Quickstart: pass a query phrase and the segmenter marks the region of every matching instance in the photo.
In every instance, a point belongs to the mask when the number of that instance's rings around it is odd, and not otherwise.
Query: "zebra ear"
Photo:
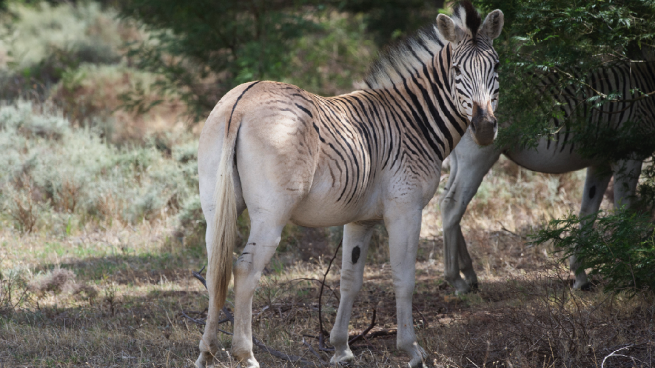
[[[488,14],[485,19],[482,26],[481,33],[487,37],[491,40],[496,39],[500,34],[502,30],[504,23],[504,15],[501,10],[497,9]]]
[[[457,27],[451,18],[443,14],[439,14],[436,19],[437,21],[437,28],[439,32],[443,37],[445,39],[450,42],[455,43],[457,42],[457,35],[458,37]]]

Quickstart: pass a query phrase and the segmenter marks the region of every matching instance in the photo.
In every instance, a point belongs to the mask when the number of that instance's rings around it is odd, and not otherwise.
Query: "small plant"
[[[75,283],[75,274],[72,270],[57,268],[33,280],[29,285],[31,290],[36,294],[44,294],[47,292],[52,292],[55,294],[59,294],[63,292],[72,291]]]
[[[600,275],[605,280],[605,290],[614,292],[625,291],[631,296],[643,290],[655,291],[655,228],[648,216],[630,211],[625,207],[610,213],[603,212],[580,218],[572,214],[566,218],[552,221],[532,238],[532,244],[539,244],[552,240],[556,248],[561,252],[563,260],[574,254],[580,259],[580,269],[591,269],[590,275]]]
[[[15,269],[10,269],[0,273],[0,315],[4,312],[11,312],[24,301],[29,289],[19,270]]]
[[[8,201],[5,205],[6,211],[13,221],[18,230],[25,233],[29,233],[34,230],[38,219],[38,206],[33,199],[34,195],[34,190],[31,179],[27,175],[23,175],[21,182],[24,190],[20,191],[15,190],[8,185],[5,190]]]

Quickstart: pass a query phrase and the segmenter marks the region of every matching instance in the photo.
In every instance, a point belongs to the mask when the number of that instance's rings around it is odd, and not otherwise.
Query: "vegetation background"
[[[333,95],[350,91],[380,50],[432,21],[444,5],[442,1],[365,0],[343,1],[292,0],[210,1],[203,0],[19,1],[0,1],[0,264],[0,365],[51,367],[103,366],[193,366],[208,298],[203,286],[189,274],[205,265],[204,226],[197,190],[197,138],[205,116],[222,95],[237,84],[254,79],[272,79],[292,83],[318,94]],[[595,228],[576,232],[579,219],[567,215],[578,212],[584,172],[559,175],[534,174],[502,158],[487,175],[462,223],[482,286],[480,292],[458,298],[443,279],[441,222],[436,198],[424,210],[417,276],[415,322],[421,343],[439,367],[653,367],[655,342],[653,285],[652,194],[652,158],[647,163],[641,183],[642,213],[616,212]],[[529,92],[529,72],[572,66],[589,71],[608,61],[595,57],[599,49],[612,52],[616,62],[643,58],[655,34],[655,2],[643,0],[573,2],[518,0],[506,1],[484,0],[475,4],[485,10],[500,8],[506,13],[506,29],[496,45],[502,57],[500,116],[518,122],[502,133],[501,144],[525,144],[552,133],[546,122],[556,112]],[[266,367],[316,365],[329,359],[329,353],[312,354],[307,344],[317,350],[319,285],[340,240],[341,228],[308,229],[289,224],[255,298],[254,334],[271,348],[302,357],[306,362],[286,363],[260,349],[254,352]],[[395,350],[395,311],[385,231],[381,225],[373,238],[364,287],[350,326],[355,333],[367,328],[374,309],[378,317],[369,339],[355,345],[356,366],[398,366],[406,359]],[[570,276],[557,247],[570,251],[590,232],[597,231],[588,249],[599,272],[594,289],[583,293],[570,291]],[[328,272],[322,307],[323,319],[330,325],[337,311],[339,261]],[[613,252],[597,252],[596,244],[618,245],[629,254],[621,269],[612,268]],[[612,160],[627,152],[615,149],[616,141],[589,148],[589,154],[611,153]],[[644,265],[638,276],[651,284],[625,282],[626,265]],[[220,357],[225,367],[232,367],[229,335],[220,335],[225,350]],[[567,219],[544,228],[538,245],[529,242],[528,236],[552,219]],[[648,133],[642,152],[653,153],[653,132]],[[242,238],[248,237],[247,213],[239,221]],[[620,137],[630,142],[632,131]],[[604,292],[608,285],[619,292]]]

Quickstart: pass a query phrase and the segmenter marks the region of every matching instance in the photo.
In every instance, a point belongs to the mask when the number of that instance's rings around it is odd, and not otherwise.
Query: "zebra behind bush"
[[[614,206],[629,205],[640,175],[642,162],[641,155],[648,155],[653,143],[648,143],[643,147],[634,139],[617,143],[640,152],[627,159],[613,160],[607,157],[582,155],[577,151],[582,143],[579,138],[584,138],[587,144],[596,144],[604,134],[616,134],[627,123],[648,141],[655,129],[655,97],[649,94],[655,91],[655,62],[638,62],[599,69],[588,75],[553,73],[540,75],[541,89],[550,96],[561,116],[551,121],[556,133],[539,141],[536,148],[524,149],[517,147],[479,147],[466,135],[450,156],[451,164],[450,176],[441,198],[441,203],[444,237],[445,278],[461,294],[477,287],[478,282],[460,225],[467,206],[477,191],[483,178],[502,153],[519,165],[533,171],[556,174],[588,168],[579,216],[583,217],[598,211],[610,179],[614,176]],[[579,268],[579,261],[573,256],[570,260],[570,267],[577,277],[573,286],[576,290],[584,287],[589,283],[585,271]],[[553,89],[548,86],[560,85],[559,78],[572,78],[585,81],[586,86],[576,91],[571,85],[563,89]],[[619,95],[598,107],[586,100],[593,96],[608,96],[612,94]],[[582,135],[575,136],[571,127],[570,117],[580,118]],[[602,152],[603,146],[591,149]],[[610,152],[617,147],[609,147]]]

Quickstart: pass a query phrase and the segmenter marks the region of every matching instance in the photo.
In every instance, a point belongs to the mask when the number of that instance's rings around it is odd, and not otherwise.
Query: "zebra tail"
[[[215,207],[214,222],[214,234],[207,274],[208,287],[213,291],[213,300],[219,310],[225,305],[229,285],[232,276],[233,250],[237,237],[237,208],[234,184],[234,159],[238,128],[227,132],[223,144],[221,158],[217,172],[217,179],[214,194]]]

